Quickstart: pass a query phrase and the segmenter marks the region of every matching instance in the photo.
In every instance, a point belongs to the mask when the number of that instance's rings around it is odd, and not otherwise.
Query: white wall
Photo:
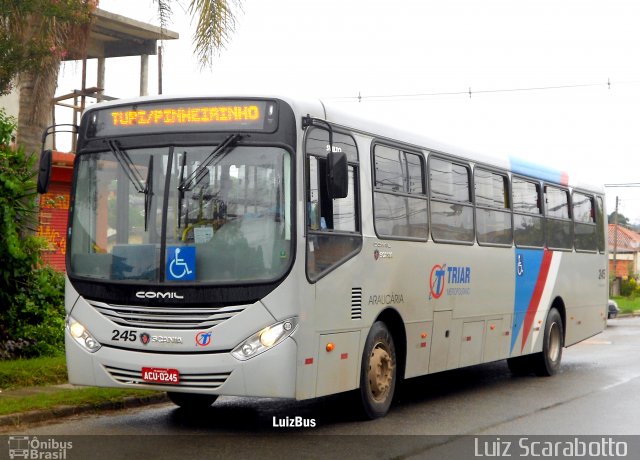
[[[3,107],[8,115],[18,118],[19,106],[19,95],[18,91],[15,91],[5,96],[0,96],[0,107]]]

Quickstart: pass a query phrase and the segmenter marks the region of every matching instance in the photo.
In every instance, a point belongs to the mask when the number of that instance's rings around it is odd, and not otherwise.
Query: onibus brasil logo
[[[9,436],[8,442],[9,452],[9,457],[11,460],[20,458],[33,459],[40,459],[63,460],[67,459],[67,451],[72,449],[73,445],[72,441],[59,441],[53,438],[41,439],[35,436]]]

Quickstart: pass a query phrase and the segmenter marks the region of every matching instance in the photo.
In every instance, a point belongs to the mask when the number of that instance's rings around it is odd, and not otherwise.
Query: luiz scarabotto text
[[[474,457],[513,457],[517,458],[542,457],[577,457],[592,458],[615,457],[626,458],[629,454],[628,442],[615,440],[610,437],[591,437],[582,439],[578,437],[568,437],[545,439],[541,437],[474,437]]]

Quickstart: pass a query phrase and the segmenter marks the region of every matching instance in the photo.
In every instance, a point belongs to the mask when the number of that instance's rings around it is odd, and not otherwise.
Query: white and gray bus
[[[71,384],[165,390],[177,405],[190,408],[209,406],[220,395],[305,399],[354,390],[368,418],[386,415],[399,380],[506,358],[512,372],[552,375],[559,369],[563,349],[602,331],[606,323],[608,273],[603,190],[574,182],[565,173],[509,157],[490,158],[438,144],[419,133],[403,132],[338,111],[320,101],[251,96],[182,98],[156,97],[98,103],[85,111],[79,127],[68,229],[66,303],[66,355]],[[48,153],[43,151],[41,189],[46,189]]]

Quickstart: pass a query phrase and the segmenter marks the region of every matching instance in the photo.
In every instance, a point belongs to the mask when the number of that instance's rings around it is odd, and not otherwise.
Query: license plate
[[[147,382],[155,383],[170,384],[174,385],[179,383],[179,373],[177,369],[156,368],[144,367],[142,369],[142,379]]]

